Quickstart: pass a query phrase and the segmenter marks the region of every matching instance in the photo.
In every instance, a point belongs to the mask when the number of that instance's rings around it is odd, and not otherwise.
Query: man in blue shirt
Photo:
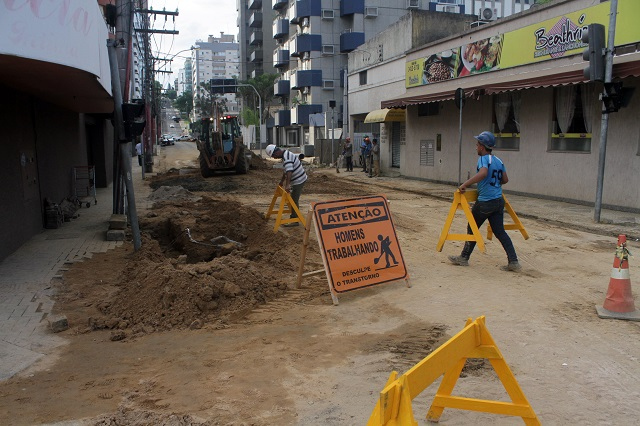
[[[478,136],[474,136],[477,141],[477,154],[479,158],[477,164],[477,173],[459,186],[458,190],[462,193],[472,184],[477,183],[478,198],[472,209],[473,216],[478,228],[488,219],[493,232],[501,243],[508,257],[508,264],[500,269],[517,272],[521,269],[512,241],[504,229],[503,217],[505,204],[502,195],[502,185],[508,182],[507,172],[503,162],[497,157],[492,154],[492,149],[495,145],[495,137],[491,132],[485,131]],[[460,256],[449,256],[449,260],[455,265],[468,266],[468,261],[476,245],[475,241],[467,241]],[[468,224],[467,233],[472,234],[471,228]]]

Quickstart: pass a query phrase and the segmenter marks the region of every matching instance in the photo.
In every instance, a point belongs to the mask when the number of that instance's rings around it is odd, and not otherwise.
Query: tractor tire
[[[235,168],[236,174],[247,174],[247,173],[249,169],[249,163],[245,155],[245,151],[244,146],[240,151],[238,155],[238,159]]]
[[[209,168],[205,158],[204,157],[202,153],[201,153],[199,157],[199,161],[200,169],[202,177],[206,178],[211,177],[214,175],[214,171]]]

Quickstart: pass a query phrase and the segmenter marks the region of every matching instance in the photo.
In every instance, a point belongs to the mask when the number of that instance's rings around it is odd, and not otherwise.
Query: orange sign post
[[[337,294],[361,288],[401,279],[405,279],[408,287],[408,275],[386,199],[380,195],[360,198],[314,203],[313,208],[317,235],[334,304],[337,304]]]

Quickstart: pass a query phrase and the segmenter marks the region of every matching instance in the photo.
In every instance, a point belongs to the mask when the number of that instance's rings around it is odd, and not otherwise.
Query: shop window
[[[593,115],[592,105],[595,100],[595,92],[592,85],[588,84],[584,85],[570,85],[557,87],[554,91],[554,114],[553,129],[548,148],[549,152],[566,152],[591,153],[591,135]]]
[[[516,92],[500,93],[493,96],[493,127],[496,138],[495,150],[519,150],[520,140],[520,116],[521,92],[515,91]]]

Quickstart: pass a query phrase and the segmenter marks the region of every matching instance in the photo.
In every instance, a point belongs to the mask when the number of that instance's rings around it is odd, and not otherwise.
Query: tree
[[[173,89],[167,89],[165,94],[167,98],[171,99],[172,100],[176,100],[177,98],[177,91]]]
[[[218,107],[218,113],[221,114],[228,111],[227,104],[227,99],[217,94],[213,94],[210,92],[210,88],[208,84],[202,84],[197,87],[197,93],[194,99],[194,107],[201,117],[213,117],[213,104],[216,103]]]
[[[263,74],[255,78],[240,82],[243,84],[247,84],[254,87],[260,96],[262,102],[263,112],[262,116],[265,123],[267,116],[266,112],[268,106],[274,98],[274,87],[275,81],[279,78],[279,74]],[[244,86],[238,87],[238,91],[247,105],[255,110],[256,110],[259,104],[256,93],[252,88]],[[242,114],[244,124],[256,124],[259,120],[260,114],[254,115],[255,119],[255,122],[251,123],[245,120],[245,117],[251,118],[250,114],[245,115],[244,110]]]
[[[185,91],[182,95],[176,98],[174,102],[174,106],[180,111],[184,113],[189,116],[193,108],[193,95],[191,91]]]

